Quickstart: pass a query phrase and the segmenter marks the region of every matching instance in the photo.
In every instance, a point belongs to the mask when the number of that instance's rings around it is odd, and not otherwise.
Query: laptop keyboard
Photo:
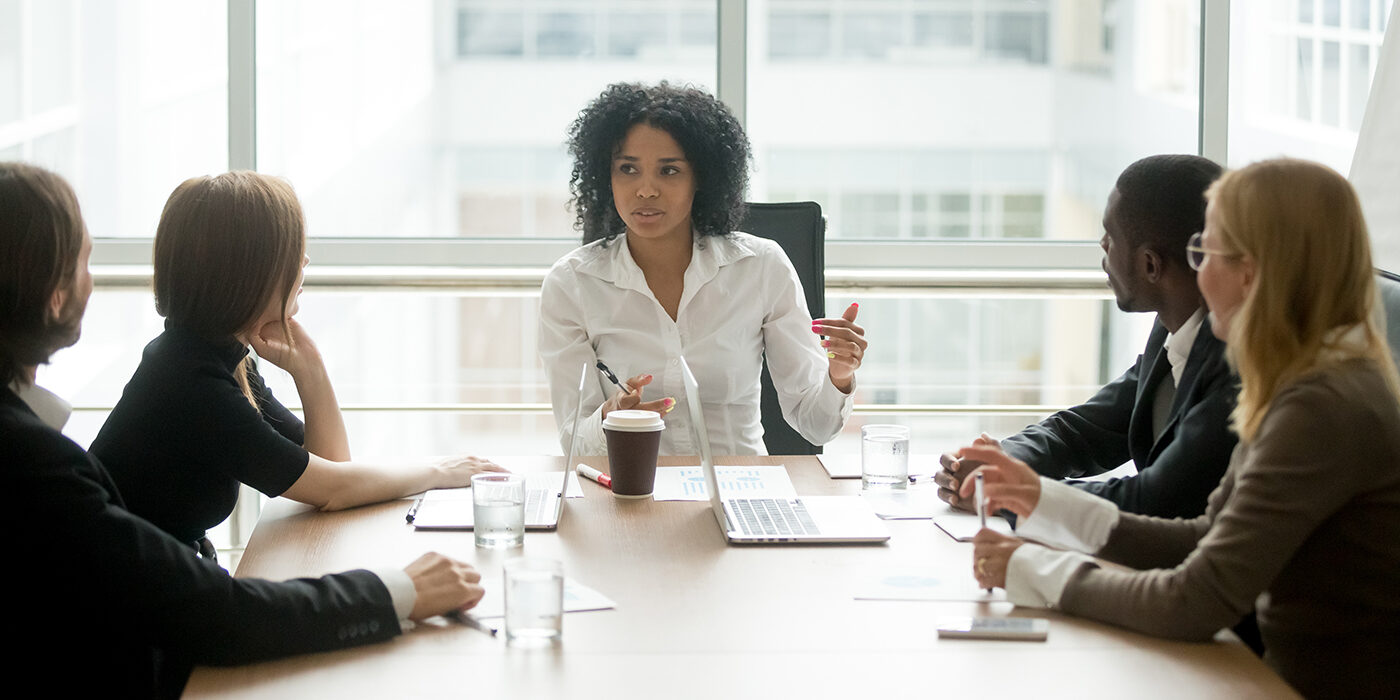
[[[526,523],[540,522],[545,518],[544,505],[550,492],[550,489],[527,489],[524,518]]]
[[[801,500],[757,498],[755,499],[732,499],[728,501],[732,513],[736,514],[742,532],[746,535],[816,535],[820,533],[816,525]]]

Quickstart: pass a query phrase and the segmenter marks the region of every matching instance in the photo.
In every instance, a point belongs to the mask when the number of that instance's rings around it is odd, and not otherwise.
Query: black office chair
[[[824,252],[825,221],[820,205],[814,202],[792,202],[788,203],[748,203],[748,211],[740,230],[778,242],[795,268],[804,291],[808,308],[813,318],[825,317]],[[762,374],[761,419],[764,430],[764,443],[769,454],[778,455],[820,454],[823,448],[806,441],[784,418],[765,358]]]

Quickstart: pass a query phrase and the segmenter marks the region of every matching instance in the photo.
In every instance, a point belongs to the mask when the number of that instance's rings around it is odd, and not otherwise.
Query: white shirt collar
[[[1202,326],[1206,313],[1204,308],[1198,308],[1175,333],[1170,333],[1164,343],[1171,369],[1174,384],[1179,386],[1191,349]]]
[[[596,241],[576,251],[583,258],[576,269],[580,272],[611,282],[622,288],[646,289],[645,278],[631,254],[624,234],[609,241]],[[719,269],[736,261],[757,254],[748,244],[734,236],[696,236],[693,243],[693,252],[688,274],[694,271],[701,282],[711,280]]]
[[[37,416],[43,423],[56,430],[61,430],[66,423],[72,411],[72,406],[62,398],[35,384],[25,384],[15,381],[9,387]]]

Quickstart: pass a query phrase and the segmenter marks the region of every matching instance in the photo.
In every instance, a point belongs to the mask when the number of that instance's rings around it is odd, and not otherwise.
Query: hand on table
[[[838,319],[817,319],[812,322],[812,331],[827,338],[820,343],[826,349],[829,367],[828,372],[833,385],[844,393],[850,392],[855,371],[861,366],[863,356],[868,344],[864,337],[864,329],[855,323],[859,305],[853,302]]]
[[[984,474],[984,495],[988,512],[995,512],[1002,509],[1008,510],[1023,518],[1030,515],[1038,503],[1041,489],[1039,475],[1024,462],[1002,452],[999,447],[975,444],[960,449],[956,455],[960,460],[970,460],[982,464],[963,477],[958,496],[963,501],[968,501],[973,497],[975,489],[974,477],[979,472]]]
[[[632,388],[631,392],[618,391],[602,405],[601,416],[605,418],[610,411],[617,410],[642,410],[653,411],[659,414],[669,413],[675,406],[675,400],[669,397],[647,402],[642,402],[642,388],[651,383],[653,376],[649,374],[644,374],[628,379],[624,384]]]
[[[1009,560],[1016,549],[1024,543],[1021,539],[1004,535],[989,529],[983,529],[974,538],[973,563],[974,575],[980,587],[987,589],[995,587],[1005,588]]]
[[[943,468],[933,476],[938,488],[938,496],[947,503],[955,508],[969,512],[975,511],[975,505],[959,496],[964,479],[983,463],[969,458],[961,460],[955,453],[942,453],[939,461]],[[973,445],[1000,449],[1000,442],[984,432],[974,440]]]
[[[471,565],[451,559],[434,551],[421,556],[404,569],[413,582],[417,596],[409,619],[416,621],[453,611],[470,609],[479,603],[486,591],[479,584],[481,576]]]
[[[508,470],[488,460],[473,456],[445,456],[431,458],[432,462],[442,476],[442,482],[437,488],[454,488],[466,486],[470,486],[472,476],[479,473],[488,472],[508,472]]]

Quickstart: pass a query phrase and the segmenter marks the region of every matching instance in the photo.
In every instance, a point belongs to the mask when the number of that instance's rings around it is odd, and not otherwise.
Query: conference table
[[[482,572],[488,598],[501,595],[502,563],[518,555],[562,560],[566,576],[614,600],[616,609],[565,614],[561,644],[541,649],[510,648],[503,639],[436,617],[386,643],[238,667],[196,669],[187,685],[186,697],[479,698],[592,698],[839,697],[1135,697],[1296,697],[1295,693],[1228,631],[1203,644],[1166,641],[1044,610],[1017,609],[1007,602],[856,600],[856,593],[883,574],[923,570],[971,578],[971,544],[957,542],[927,520],[887,520],[892,538],[882,545],[726,545],[708,503],[618,499],[592,481],[582,481],[584,497],[569,499],[558,532],[528,532],[522,549],[477,550],[471,532],[418,532],[405,522],[408,499],[327,514],[280,498],[268,502],[238,567],[236,576],[278,579],[320,575],[348,569],[405,565],[427,550],[471,562]],[[1050,619],[1049,640],[1042,642],[938,639],[939,621],[967,616],[1030,616]],[[831,480],[814,456],[720,458],[721,465],[785,465],[799,495],[850,495],[860,492],[860,480]],[[563,470],[561,457],[500,457],[493,460],[517,472]],[[662,458],[661,465],[695,465],[696,458]],[[579,460],[606,471],[606,457]]]

